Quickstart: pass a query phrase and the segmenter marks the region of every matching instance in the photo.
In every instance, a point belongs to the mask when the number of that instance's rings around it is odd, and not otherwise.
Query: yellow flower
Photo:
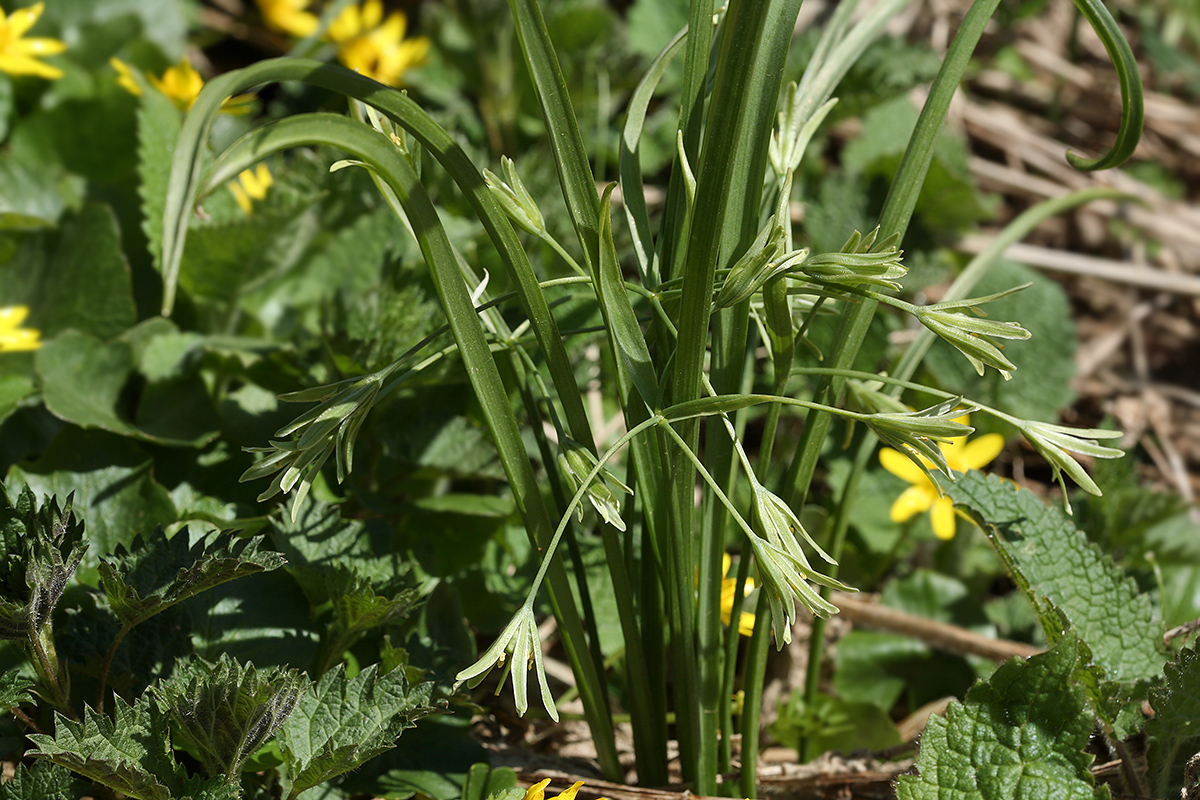
[[[736,578],[726,577],[722,580],[721,593],[721,617],[724,624],[729,626],[736,592]],[[753,632],[755,617],[755,613],[743,611],[740,616],[738,629],[740,634],[744,636],[750,636]],[[749,596],[755,589],[753,578],[747,578],[743,590],[743,597]],[[723,555],[723,575],[728,576],[732,562],[731,556],[727,553]]]
[[[188,111],[194,103],[205,82],[185,56],[178,64],[169,68],[159,77],[149,74],[145,76],[149,83],[165,95],[182,111]],[[114,56],[108,63],[117,71],[117,84],[136,96],[141,96],[142,88],[129,65]],[[244,114],[249,110],[249,104],[253,99],[253,95],[246,94],[227,99],[222,106],[223,112],[235,114]]]
[[[305,37],[315,33],[319,24],[319,18],[307,10],[311,0],[256,0],[263,20],[269,28],[296,37]]]
[[[38,349],[41,344],[39,331],[32,329],[20,327],[29,313],[28,306],[14,306],[0,307],[0,352],[28,351]]]
[[[273,179],[265,163],[261,163],[254,169],[248,169],[241,172],[236,181],[229,182],[229,187],[241,209],[247,214],[251,214],[253,210],[253,201],[264,199],[268,188],[272,185]]]
[[[550,779],[545,779],[530,786],[522,800],[545,800],[545,789],[550,784]],[[584,781],[576,781],[572,786],[550,800],[574,800],[580,788],[584,785]]]
[[[22,38],[35,24],[44,10],[44,2],[39,2],[33,6],[15,11],[7,15],[0,8],[0,71],[15,75],[30,75],[51,79],[62,78],[63,70],[41,62],[38,58],[63,52],[66,48],[66,44],[56,39],[41,37]]]
[[[338,59],[347,67],[387,85],[399,85],[406,70],[424,62],[431,43],[425,36],[404,40],[407,23],[406,15],[395,10],[384,21],[382,0],[365,0],[361,4],[347,6],[331,24],[328,31],[329,38],[337,44]]]
[[[912,484],[892,504],[890,515],[893,522],[903,522],[924,511],[930,511],[932,528],[937,536],[944,540],[953,539],[956,530],[955,513],[952,501],[943,495],[929,477],[906,456],[891,448],[883,448],[880,453],[880,463],[886,470]],[[969,441],[964,437],[957,437],[938,444],[951,471],[962,473],[985,466],[997,457],[1003,448],[1005,439],[999,434],[988,434]],[[954,421],[968,425],[968,417],[962,416]],[[932,463],[927,461],[927,466],[932,467]]]

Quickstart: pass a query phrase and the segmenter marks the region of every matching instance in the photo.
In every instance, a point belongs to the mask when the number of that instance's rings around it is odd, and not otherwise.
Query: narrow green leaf
[[[355,768],[367,760],[392,748],[403,730],[413,727],[417,719],[440,711],[431,701],[433,683],[427,682],[410,687],[402,668],[379,676],[376,665],[372,665],[351,679],[347,679],[343,666],[339,665],[301,695],[293,712],[279,732],[279,742],[293,782],[289,797],[294,797],[305,790]]]
[[[609,184],[600,200],[600,256],[597,270],[600,301],[610,334],[624,370],[648,408],[655,409],[659,398],[659,387],[650,354],[624,285],[612,234],[610,197],[616,184]]]
[[[962,704],[953,701],[943,717],[932,715],[921,739],[921,752],[916,764],[919,775],[901,775],[896,786],[899,800],[1039,800],[1052,797],[1058,800],[1094,800],[1097,795],[1089,768],[1094,757],[1084,752],[1095,723],[1082,688],[1069,682],[1081,659],[1081,646],[1071,634],[1054,649],[1023,662],[1015,659],[1001,666],[988,681],[971,688]]]
[[[143,226],[155,264],[161,269],[163,220],[172,155],[181,126],[180,113],[172,101],[159,91],[147,91],[142,94],[137,114],[139,194],[142,202]]]
[[[1068,152],[1067,159],[1076,168],[1087,172],[1119,166],[1133,155],[1141,136],[1144,120],[1144,97],[1138,65],[1129,44],[1102,0],[1075,0],[1075,5],[1090,24],[1103,43],[1116,69],[1122,97],[1122,113],[1116,140],[1110,150],[1102,156],[1092,159],[1087,159]]]

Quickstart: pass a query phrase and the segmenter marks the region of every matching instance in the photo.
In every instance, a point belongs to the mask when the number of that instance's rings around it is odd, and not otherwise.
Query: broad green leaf
[[[1068,635],[1052,650],[1023,661],[1015,659],[999,667],[990,680],[973,687],[962,704],[952,702],[944,717],[932,716],[922,736],[916,775],[902,775],[897,782],[898,800],[1028,800],[1092,800],[1097,797],[1089,767],[1094,757],[1084,752],[1095,723],[1083,689],[1070,681],[1079,664],[1082,649],[1075,635]]]
[[[18,763],[10,781],[0,782],[0,800],[77,800],[85,795],[86,787],[67,768],[45,761],[38,761],[30,768]]]
[[[802,690],[797,690],[787,701],[781,704],[778,719],[769,727],[773,737],[780,745],[798,749],[803,738],[814,752],[839,751],[845,753],[864,748],[880,750],[900,744],[901,738],[896,726],[885,711],[873,703],[853,701],[821,693],[811,708],[805,706]]]
[[[1154,781],[1152,797],[1176,797],[1184,784],[1186,761],[1200,749],[1200,657],[1194,648],[1186,648],[1177,653],[1173,661],[1165,665],[1166,684],[1150,691],[1150,703],[1154,710],[1154,717],[1146,722],[1145,729],[1151,740],[1148,752],[1150,780]]]
[[[83,521],[73,514],[73,496],[68,496],[62,507],[54,495],[39,502],[30,486],[24,487],[14,502],[4,486],[0,484],[0,536],[3,540],[4,559],[0,566],[0,639],[26,639],[39,635],[50,623],[52,613],[69,581],[73,576],[86,549]]]
[[[88,203],[79,212],[65,216],[59,229],[31,233],[24,236],[11,259],[0,265],[0,285],[5,286],[5,302],[19,302],[30,306],[29,325],[40,330],[44,341],[70,328],[104,339],[117,335],[136,322],[136,311],[132,295],[130,268],[121,249],[120,235],[110,207]]]
[[[87,519],[89,547],[92,556],[111,553],[119,543],[129,543],[137,532],[175,521],[176,513],[167,491],[154,480],[152,473],[153,462],[148,454],[128,439],[101,431],[86,431],[68,425],[56,436],[37,461],[12,466],[6,480],[10,486],[23,482],[39,494],[65,496],[75,492],[74,506]]]
[[[52,226],[62,214],[66,206],[66,201],[61,191],[61,168],[44,165],[31,164],[26,160],[21,160],[6,152],[0,155],[0,229],[32,229]]]
[[[15,374],[0,375],[0,423],[17,407],[20,401],[34,392],[34,384],[27,376]]]
[[[0,708],[15,708],[22,704],[33,704],[35,700],[28,690],[36,686],[35,682],[23,676],[19,670],[10,670],[0,674]]]
[[[29,736],[35,747],[28,755],[46,759],[136,800],[171,800],[172,794],[168,787],[181,769],[175,763],[170,751],[170,738],[166,720],[152,710],[148,698],[143,698],[132,707],[116,696],[113,718],[108,717],[85,707],[83,722],[76,722],[57,715],[54,736],[34,733]]]
[[[1147,595],[1139,594],[1136,584],[1080,532],[1056,505],[1048,505],[1027,489],[1018,489],[997,477],[970,471],[947,491],[954,502],[969,509],[969,513],[986,532],[1012,576],[1040,612],[1047,638],[1054,643],[1061,634],[1059,613],[1093,653],[1094,663],[1104,669],[1106,680],[1127,683],[1150,679],[1159,674],[1165,657],[1160,652],[1162,624]],[[1044,610],[1047,603],[1054,613]]]
[[[223,776],[228,783],[238,782],[243,763],[276,733],[293,709],[306,681],[302,675],[294,670],[278,668],[259,670],[248,664],[243,666],[227,656],[223,656],[213,664],[197,659],[177,669],[175,674],[154,689],[155,702],[168,718],[176,740],[201,762],[207,777]]]
[[[369,580],[345,567],[339,567],[327,574],[326,581],[330,598],[333,603],[336,620],[336,632],[339,641],[344,641],[346,647],[368,630],[404,618],[417,603],[417,591],[413,589],[402,591],[390,596],[378,594]]]
[[[186,0],[157,0],[152,6],[136,0],[59,0],[46,6],[45,21],[55,25],[68,42],[87,37],[91,30],[112,20],[124,17],[136,19],[143,38],[157,47],[161,58],[173,62],[181,56],[187,43],[188,23],[192,10]]]
[[[107,343],[89,334],[69,329],[38,349],[35,362],[43,382],[46,405],[56,416],[85,428],[99,428],[124,435],[137,435],[136,428],[118,415],[116,410],[121,392],[133,367],[132,350],[128,343],[118,339]]]
[[[343,667],[338,665],[302,694],[292,714],[279,732],[279,741],[293,781],[291,796],[356,767],[368,759],[392,748],[402,731],[413,726],[417,719],[439,711],[431,704],[432,682],[409,686],[403,669],[378,676],[375,664],[348,680]]]
[[[112,556],[102,559],[99,567],[104,589],[113,610],[126,626],[131,627],[159,612],[219,584],[258,572],[278,569],[285,561],[278,553],[258,550],[263,537],[239,538],[231,531],[209,536],[199,536],[193,542],[186,527],[169,538],[159,526],[152,533],[135,538],[128,550],[121,544]]]

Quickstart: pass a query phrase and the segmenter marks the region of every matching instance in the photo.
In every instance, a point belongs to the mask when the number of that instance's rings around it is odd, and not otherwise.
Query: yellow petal
[[[550,779],[545,779],[529,787],[524,797],[524,800],[544,800],[544,789],[550,784]]]
[[[21,305],[13,305],[15,306],[0,307],[0,331],[14,329],[20,326],[28,316],[29,310],[27,306]]]
[[[584,781],[576,781],[572,786],[551,800],[575,800],[576,795],[580,787],[584,786]]]
[[[902,523],[916,515],[929,509],[934,502],[935,496],[932,485],[926,486],[912,486],[905,490],[896,500],[890,508],[890,518],[893,522]]]
[[[905,455],[892,448],[884,448],[880,450],[879,459],[882,466],[890,473],[914,485],[927,483],[929,479],[922,470]]]
[[[361,8],[361,29],[368,30],[377,28],[380,24],[383,14],[383,9],[382,0],[365,0]]]
[[[978,437],[969,442],[964,449],[963,457],[967,468],[972,469],[979,469],[985,466],[995,459],[1003,449],[1005,443],[1004,438],[1001,434],[992,433]]]
[[[229,183],[229,189],[232,192],[239,207],[248,215],[252,213],[253,209],[252,201],[243,188],[236,180]]]
[[[43,63],[29,56],[9,53],[0,55],[0,72],[5,72],[14,75],[28,75],[50,79],[60,79],[65,73],[60,69]]]
[[[15,11],[8,16],[8,25],[11,38],[15,40],[20,38],[31,29],[43,12],[44,8],[44,2],[39,2],[32,6]]]
[[[933,502],[931,513],[931,523],[934,533],[939,539],[946,540],[954,539],[956,530],[955,511],[951,500],[945,496]]]
[[[726,552],[727,553],[723,553],[722,560],[722,572],[723,576],[728,575],[730,569],[732,564],[732,559],[730,554]]]

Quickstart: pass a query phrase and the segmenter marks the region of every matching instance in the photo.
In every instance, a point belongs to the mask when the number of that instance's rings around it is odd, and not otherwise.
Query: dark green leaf
[[[347,568],[337,568],[327,575],[328,592],[334,606],[338,636],[351,642],[368,630],[400,619],[407,615],[417,602],[417,593],[415,589],[406,590],[389,597],[377,593],[369,580]]]
[[[31,704],[35,702],[28,690],[36,685],[35,682],[25,677],[17,670],[10,670],[0,674],[0,708],[15,708],[22,704]]]
[[[113,610],[126,625],[130,627],[173,605],[222,583],[258,572],[278,569],[285,561],[278,553],[258,550],[263,537],[239,538],[231,531],[197,537],[193,543],[186,527],[169,538],[159,526],[151,534],[137,537],[128,550],[121,544],[112,556],[102,559],[99,567],[105,591]]]
[[[224,776],[226,781],[233,783],[239,779],[242,765],[253,753],[276,733],[292,711],[306,681],[297,671],[278,668],[258,671],[251,665],[241,665],[224,655],[216,663],[210,663],[197,659],[155,688],[154,694],[158,705],[169,718],[172,731],[182,745],[201,762],[208,777]]]
[[[118,696],[115,700],[114,716],[110,718],[85,707],[83,722],[74,722],[61,716],[57,717],[54,736],[30,734],[35,747],[29,754],[48,760],[121,793],[140,800],[172,800],[169,786],[181,772],[170,752],[170,739],[166,720],[152,710],[147,698],[130,707]]]
[[[75,492],[75,506],[87,517],[90,547],[95,554],[112,552],[119,543],[129,543],[137,532],[175,521],[176,511],[166,490],[154,480],[151,471],[153,463],[148,455],[129,440],[103,431],[85,431],[69,426],[59,433],[37,461],[12,467],[7,478],[9,485],[22,481],[41,494],[63,496]]]
[[[0,285],[5,286],[5,302],[22,302],[30,307],[29,325],[41,331],[43,340],[50,339],[62,331],[71,328],[102,338],[114,337],[136,321],[129,266],[121,249],[120,238],[113,212],[106,205],[86,204],[79,213],[65,216],[60,229],[29,234],[24,237],[12,258],[0,266]]]
[[[61,509],[54,495],[39,505],[30,486],[25,486],[14,504],[4,486],[0,484],[0,533],[3,537],[4,559],[0,569],[0,639],[23,639],[37,635],[48,625],[53,611],[86,550],[83,522],[73,515],[71,495]]]
[[[85,786],[67,768],[44,761],[38,761],[30,769],[21,763],[17,765],[11,781],[0,782],[0,800],[78,800],[85,795]]]
[[[1154,717],[1146,722],[1145,730],[1152,740],[1148,751],[1150,779],[1155,781],[1153,797],[1176,797],[1184,783],[1186,762],[1200,749],[1200,654],[1193,648],[1180,650],[1174,661],[1165,665],[1166,685],[1150,690],[1150,703],[1154,709]]]
[[[16,409],[17,405],[20,401],[34,392],[33,382],[26,376],[14,374],[0,375],[0,422]]]
[[[1070,682],[1080,662],[1081,648],[1075,635],[1068,635],[1052,650],[1023,662],[1015,659],[999,667],[990,680],[971,689],[963,704],[952,702],[944,717],[932,716],[922,737],[917,776],[901,775],[896,791],[900,800],[1042,800],[1092,800],[1097,796],[1089,769],[1093,757],[1083,752],[1095,724],[1083,689]]]
[[[129,436],[137,435],[137,429],[118,414],[117,408],[122,390],[133,367],[132,349],[127,342],[118,339],[108,343],[88,334],[69,329],[37,350],[36,364],[44,385],[45,404],[56,416],[85,428],[98,428]]]
[[[343,666],[339,665],[301,696],[292,715],[280,730],[279,741],[293,779],[292,796],[356,767],[370,758],[392,748],[402,731],[413,726],[416,720],[437,711],[431,704],[432,682],[409,686],[403,670],[396,670],[378,677],[375,664],[351,679],[346,679]]]

